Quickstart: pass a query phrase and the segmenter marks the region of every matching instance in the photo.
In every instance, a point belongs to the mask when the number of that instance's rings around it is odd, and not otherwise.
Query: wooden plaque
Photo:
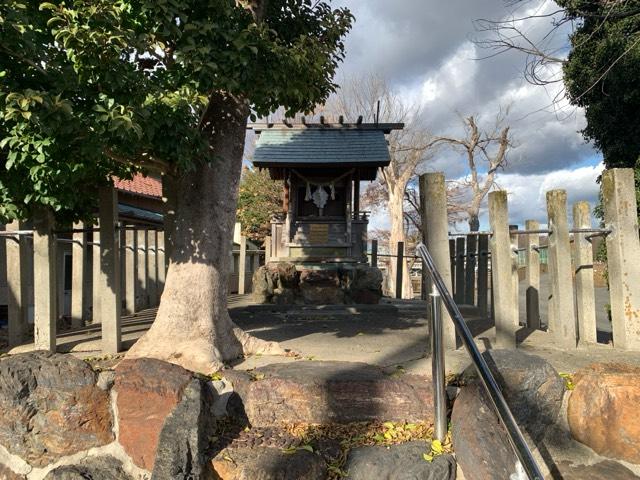
[[[329,224],[322,224],[310,224],[309,236],[308,240],[310,244],[327,244],[329,237]]]

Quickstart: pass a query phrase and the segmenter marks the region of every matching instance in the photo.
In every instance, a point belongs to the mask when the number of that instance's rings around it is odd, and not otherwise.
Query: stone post
[[[515,326],[518,320],[513,318],[514,310],[512,305],[514,296],[513,289],[514,285],[512,277],[512,255],[508,224],[508,212],[507,191],[500,190],[489,193],[488,198],[490,223],[493,234],[490,241],[490,246],[492,258],[492,286],[496,335],[496,348],[515,348]]]
[[[28,310],[28,292],[27,283],[28,279],[26,254],[28,249],[28,238],[23,235],[15,237],[8,237],[1,241],[5,244],[6,258],[8,319],[8,340],[9,346],[19,345],[24,341],[28,326],[27,316]],[[5,226],[7,232],[22,230],[25,224],[15,221]]]
[[[147,230],[147,252],[148,272],[147,287],[149,306],[154,307],[158,305],[157,284],[157,269],[158,271],[157,262],[157,234],[156,230]]]
[[[97,324],[101,323],[100,315],[101,311],[100,302],[101,298],[100,283],[101,268],[100,259],[100,226],[99,221],[93,226],[92,239],[92,318],[92,324]]]
[[[520,326],[519,295],[519,277],[518,273],[519,259],[519,248],[518,235],[510,232],[518,231],[518,225],[509,225],[511,250],[512,267],[511,274],[513,285],[513,300],[512,304],[514,323],[516,327]]]
[[[377,267],[378,261],[378,241],[374,239],[374,240],[371,241],[371,266],[373,267]]]
[[[157,231],[157,265],[158,273],[157,284],[157,288],[158,304],[159,302],[164,288],[166,277],[167,265],[166,267],[165,248],[165,231]]]
[[[581,344],[592,344],[597,343],[597,337],[593,267],[593,251],[591,243],[587,238],[588,233],[574,233],[574,239],[573,243],[576,295],[576,310],[578,322],[578,337]],[[583,201],[573,204],[573,225],[575,229],[592,229],[590,206],[588,202]]]
[[[611,169],[604,171],[602,179],[602,191],[605,214],[605,225],[612,231],[606,238],[612,324],[614,347],[630,350],[640,350],[640,243],[638,235],[638,218],[633,169]]]
[[[137,272],[136,293],[137,305],[136,310],[143,310],[149,306],[148,295],[148,263],[147,240],[147,230],[143,229],[137,231]]]
[[[420,199],[420,210],[422,221],[422,237],[427,248],[433,257],[436,267],[443,279],[450,293],[452,293],[452,280],[451,253],[449,247],[446,187],[444,173],[426,173],[419,177]],[[457,346],[455,327],[447,311],[443,308],[442,317],[443,343],[448,350],[455,350]],[[427,291],[431,291],[431,281],[425,287]]]
[[[132,229],[127,229],[125,233],[125,291],[126,295],[125,300],[125,315],[133,315],[136,311],[136,290],[138,261],[137,240],[137,231]]]
[[[246,265],[247,244],[247,240],[245,236],[241,234],[240,241],[240,248],[238,268],[238,294],[242,295],[245,294]]]
[[[99,189],[100,236],[101,240],[100,251],[100,261],[101,271],[99,289],[101,293],[100,312],[102,331],[102,352],[109,354],[118,353],[121,349],[121,322],[120,261],[119,255],[120,251],[119,242],[117,192],[113,187],[104,187]]]
[[[480,234],[478,241],[478,268],[477,291],[477,306],[483,316],[486,317],[489,315],[488,308],[488,265],[489,243],[489,236],[485,234]]]
[[[525,296],[526,312],[526,323],[528,328],[537,329],[541,329],[539,302],[540,280],[540,267],[539,240],[539,234],[530,233],[525,236],[526,244],[525,248],[526,260]],[[540,230],[539,222],[532,220],[525,221],[525,230]]]
[[[87,250],[87,231],[79,231],[85,229],[85,225],[82,221],[74,224],[73,229],[78,231],[74,232],[72,236],[72,261],[71,294],[71,325],[75,328],[84,326],[86,304],[85,285],[85,277],[87,270],[88,263],[86,254]]]
[[[43,209],[34,214],[34,231],[33,235],[34,255],[34,342],[36,350],[46,350],[54,352],[56,348],[57,304],[56,240],[54,232],[54,219],[51,211]]]
[[[576,331],[576,324],[573,287],[571,252],[567,213],[567,195],[565,190],[551,190],[546,193],[549,229],[549,270],[551,282],[551,288],[553,315],[549,322],[549,330],[557,340],[559,344],[567,348],[575,348],[577,344]]]
[[[269,262],[271,258],[271,247],[272,243],[271,236],[266,236],[264,241],[265,259],[265,264],[269,263]]]

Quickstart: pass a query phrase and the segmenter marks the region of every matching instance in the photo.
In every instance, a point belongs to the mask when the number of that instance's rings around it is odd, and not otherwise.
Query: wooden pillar
[[[551,281],[551,292],[553,299],[553,322],[549,321],[549,330],[561,345],[568,348],[577,346],[576,326],[572,274],[571,253],[567,213],[567,195],[565,190],[552,190],[546,193],[549,230],[549,270]]]
[[[465,290],[465,249],[466,239],[464,236],[456,237],[456,275],[455,284],[456,286],[454,299],[459,305],[464,303],[466,295]]]
[[[100,259],[100,225],[99,219],[93,227],[91,247],[92,247],[92,307],[91,324],[97,324],[101,323],[100,315],[101,311],[100,302],[101,298],[100,285],[101,266]]]
[[[102,353],[113,354],[120,352],[121,348],[121,320],[120,263],[120,250],[119,243],[117,191],[112,187],[103,187],[99,189],[100,240],[100,261],[101,271],[99,287],[101,293],[100,310],[102,333]]]
[[[137,238],[137,231],[132,229],[127,229],[125,232],[125,283],[125,315],[132,315],[137,311],[136,304],[136,290],[138,261]]]
[[[242,295],[245,294],[246,265],[247,249],[247,240],[245,235],[241,235],[240,240],[240,247],[238,267],[238,294]]]
[[[433,257],[435,265],[450,293],[452,293],[452,279],[451,256],[449,240],[447,209],[446,187],[444,174],[437,172],[424,174],[419,177],[420,203],[420,210],[422,221],[422,235],[425,245]],[[455,327],[447,311],[443,307],[442,318],[443,343],[447,350],[456,350],[456,334]],[[430,280],[425,287],[430,294],[431,288]]]
[[[404,242],[397,242],[396,271],[396,299],[402,299],[403,276],[404,254]]]
[[[371,266],[373,267],[377,267],[378,265],[378,241],[374,239],[374,240],[371,241]]]
[[[613,337],[614,347],[629,350],[640,350],[640,244],[638,236],[638,218],[633,169],[611,169],[604,172],[602,178],[602,197],[603,195],[605,225],[612,231],[606,238]]]
[[[475,293],[476,283],[475,285],[476,271],[477,245],[478,235],[469,235],[467,238],[466,255],[465,278],[465,298],[464,303],[470,305],[475,305]]]
[[[84,325],[85,317],[86,300],[85,289],[85,276],[88,270],[87,247],[87,231],[78,231],[73,233],[72,237],[73,241],[72,246],[72,267],[71,290],[71,323],[72,327],[77,328]],[[84,230],[86,225],[82,222],[78,222],[73,225],[74,230]]]
[[[352,207],[352,193],[353,177],[351,174],[347,179],[347,183],[348,187],[346,190],[347,195],[346,214],[346,222],[347,244],[348,246],[347,251],[347,255],[351,257],[353,250],[353,246],[352,223],[353,218]]]
[[[576,295],[576,311],[578,322],[578,339],[581,344],[590,344],[597,343],[597,333],[593,268],[593,251],[591,243],[587,238],[588,234],[584,233],[574,233],[573,249]],[[577,229],[592,229],[590,206],[588,202],[583,201],[573,204],[573,226]]]
[[[6,258],[6,267],[8,303],[8,340],[9,346],[20,345],[25,339],[28,328],[28,310],[29,302],[27,281],[28,283],[27,260],[29,238],[23,235],[15,237],[7,237],[6,240],[0,240],[5,244]],[[23,223],[16,221],[6,225],[6,232],[22,230],[26,227]]]
[[[490,245],[492,260],[492,286],[496,335],[496,348],[515,348],[515,327],[516,321],[513,317],[514,311],[512,307],[513,298],[512,261],[511,245],[508,228],[508,212],[507,191],[500,190],[489,193],[488,198],[490,223],[493,234],[490,241]]]
[[[358,215],[360,210],[360,179],[359,172],[354,175],[353,194],[353,208],[354,214]]]
[[[156,238],[157,232],[154,230],[147,230],[147,250],[148,274],[147,287],[149,306],[153,307],[157,306],[157,265]]]
[[[478,274],[477,281],[477,306],[483,317],[487,317],[489,313],[488,310],[488,265],[489,243],[489,237],[485,234],[480,234],[478,238],[478,266],[477,270]]]
[[[56,247],[56,240],[54,232],[54,219],[51,211],[43,209],[34,214],[34,231],[33,235],[34,255],[34,342],[36,350],[46,350],[54,352],[56,348],[57,296]]]
[[[539,240],[539,234],[530,233],[525,236],[526,271],[525,282],[525,291],[526,298],[525,302],[526,308],[526,323],[528,328],[537,329],[541,328],[539,300],[540,282],[540,267]],[[525,223],[525,230],[539,230],[540,226],[538,222],[534,220],[527,220]]]
[[[157,267],[158,271],[157,282],[157,287],[158,305],[161,298],[163,292],[166,279],[166,273],[165,244],[165,231],[157,231]]]
[[[147,239],[147,230],[143,228],[143,229],[137,231],[137,265],[136,298],[137,307],[135,309],[139,311],[149,307],[148,289],[148,262]]]
[[[513,284],[513,300],[512,304],[514,323],[516,327],[520,327],[519,297],[519,277],[518,272],[519,268],[519,248],[518,235],[516,234],[510,233],[511,254],[512,264],[511,276]],[[509,225],[509,232],[518,231],[518,225]]]

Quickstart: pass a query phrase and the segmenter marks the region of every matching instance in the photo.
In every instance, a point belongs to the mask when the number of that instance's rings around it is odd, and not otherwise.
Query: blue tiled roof
[[[363,164],[381,166],[386,166],[390,162],[390,158],[387,144],[383,130],[337,129],[331,129],[311,128],[309,129],[266,129],[262,131],[257,142],[253,160],[254,165],[260,167],[298,165],[349,164]]]

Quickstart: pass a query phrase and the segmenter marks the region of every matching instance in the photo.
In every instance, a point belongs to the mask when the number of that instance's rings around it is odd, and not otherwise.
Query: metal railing
[[[531,480],[542,480],[543,476],[506,401],[496,380],[477,347],[473,337],[458,307],[454,301],[428,250],[422,242],[416,249],[428,271],[433,284],[431,307],[431,333],[435,420],[434,424],[435,436],[441,440],[446,435],[447,425],[445,397],[443,333],[442,332],[441,300],[444,304],[469,355],[491,400],[493,406],[500,420],[506,429],[510,443],[524,470]]]

